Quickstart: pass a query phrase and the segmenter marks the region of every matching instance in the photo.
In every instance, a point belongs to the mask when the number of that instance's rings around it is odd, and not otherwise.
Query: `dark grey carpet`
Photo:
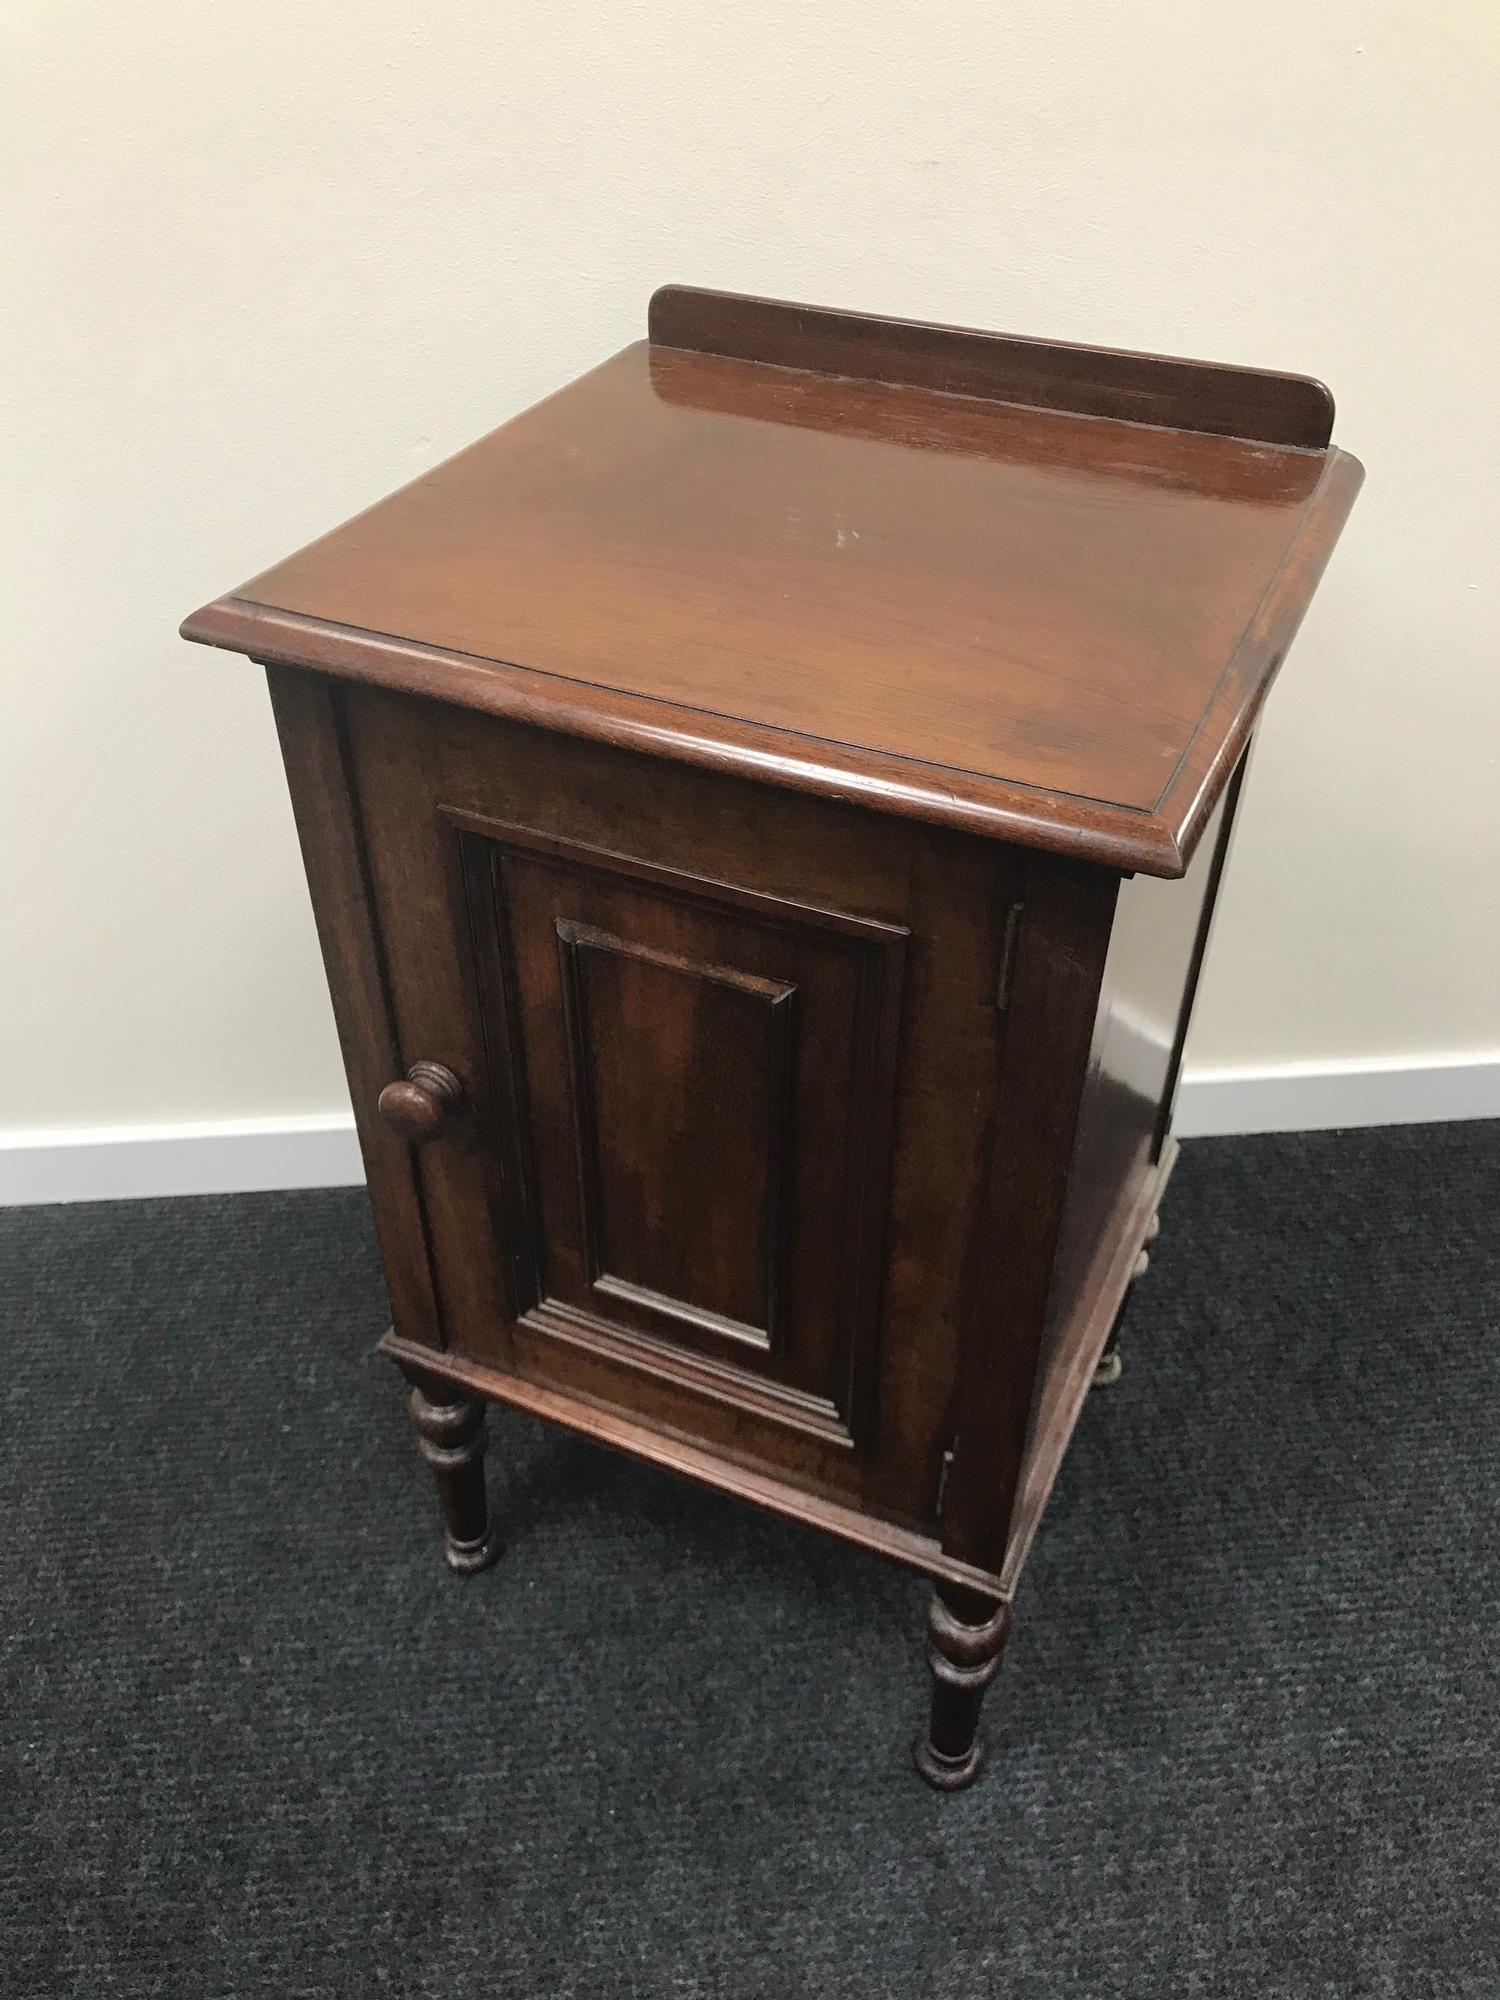
[[[978,1789],[943,1800],[915,1782],[906,1755],[921,1703],[922,1586],[895,1571],[513,1417],[493,1418],[490,1461],[511,1544],[500,1569],[464,1582],[439,1565],[434,1505],[391,1368],[369,1354],[383,1308],[362,1195],[336,1192],[18,1211],[0,1217],[8,1341],[0,1561],[5,1763],[0,1778],[0,1990],[37,1995],[973,1996],[1493,1996],[1500,1991],[1500,1612],[1496,1599],[1500,1127],[1468,1126],[1190,1144],[1166,1208],[1160,1254],[1132,1315],[1121,1387],[1091,1400],[1024,1585],[1009,1662],[990,1700],[993,1762]]]

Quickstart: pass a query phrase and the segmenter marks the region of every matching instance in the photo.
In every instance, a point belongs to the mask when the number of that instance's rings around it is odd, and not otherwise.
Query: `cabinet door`
[[[995,983],[1024,860],[992,842],[375,690],[342,693],[343,750],[358,804],[353,826],[380,948],[360,989],[391,1026],[353,1069],[367,1131],[381,1084],[420,1060],[441,1063],[463,1083],[465,1101],[436,1139],[407,1151],[388,1131],[372,1133],[372,1155],[400,1154],[374,1196],[421,1245],[432,1310],[396,1309],[404,1345],[459,1359],[480,1385],[586,1424],[589,1407],[703,1447],[754,1472],[930,1533],[952,1427],[956,1353],[972,1290],[979,1171],[990,1144],[1000,1026]]]
[[[614,1364],[615,1396],[670,1386],[698,1393],[711,1429],[738,1413],[857,1452],[865,1440],[875,1376],[882,1233],[905,931],[451,810],[473,951],[473,975],[516,1321],[543,1348]]]

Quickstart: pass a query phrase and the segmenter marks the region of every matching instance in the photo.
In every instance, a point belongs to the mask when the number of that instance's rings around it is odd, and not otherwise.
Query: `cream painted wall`
[[[706,5],[274,0],[13,0],[0,26],[5,432],[13,552],[4,565],[3,1126],[59,1126],[323,1112],[345,1096],[259,674],[174,638],[181,614],[433,462],[641,332],[648,291],[669,278],[988,326],[1311,370],[1336,388],[1340,437],[1368,463],[1367,488],[1271,709],[1192,1055],[1201,1063],[1411,1056],[1500,1048],[1497,609],[1500,435],[1500,14],[1492,0],[1243,0],[1233,9],[1187,0]]]

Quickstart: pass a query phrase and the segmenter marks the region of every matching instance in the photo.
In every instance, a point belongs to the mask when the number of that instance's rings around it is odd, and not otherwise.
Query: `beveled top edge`
[[[1363,469],[1349,454],[1334,449],[1289,556],[1281,566],[1166,791],[1152,811],[1031,787],[1023,782],[936,769],[915,761],[587,684],[563,676],[354,628],[230,595],[193,612],[180,628],[184,638],[272,663],[306,668],[653,755],[1114,868],[1172,879],[1184,874],[1214,806],[1234,767],[1361,484]]]
[[[1329,446],[1335,407],[1328,387],[1313,377],[1221,363],[1046,340],[670,284],[658,289],[648,304],[648,335],[651,343],[751,362],[924,388],[1063,413],[1085,415],[1314,451]]]
[[[880,752],[807,738],[795,732],[694,710],[546,672],[354,628],[231,595],[205,605],[182,622],[182,638],[249,656],[259,664],[298,667],[745,778],[1108,865],[1123,871],[1178,876],[1187,866],[1160,814],[1028,787],[1020,781],[979,779]]]
[[[1363,469],[1349,454],[1309,443],[1332,419],[1332,400],[1319,383],[1295,377],[838,313],[823,309],[666,286],[651,301],[652,340],[727,359],[837,375],[1223,437],[1249,436],[1322,462],[1298,529],[1161,794],[1151,807],[1051,790],[1025,780],[963,770],[622,690],[478,653],[466,653],[285,608],[235,591],[184,620],[183,637],[277,663],[356,680],[559,731],[1108,866],[1168,878],[1182,875],[1238,757],[1358,491]],[[1221,422],[1204,418],[1214,396]]]

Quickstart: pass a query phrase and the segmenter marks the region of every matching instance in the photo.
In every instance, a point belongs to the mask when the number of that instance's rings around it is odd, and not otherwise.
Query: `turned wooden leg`
[[[1011,1620],[1010,1604],[939,1584],[929,1607],[928,1658],[931,1675],[931,1709],[927,1731],[914,1743],[913,1758],[917,1771],[930,1785],[942,1790],[959,1790],[973,1782],[983,1763],[984,1747],[977,1728],[985,1692],[999,1670]]]
[[[1128,1284],[1095,1370],[1092,1386],[1096,1388],[1111,1386],[1120,1379],[1123,1364],[1119,1351],[1120,1332],[1136,1283],[1145,1276],[1149,1266],[1149,1247],[1155,1243],[1160,1229],[1159,1215],[1153,1215],[1144,1239],[1145,1245],[1139,1253]]]
[[[481,1399],[453,1390],[449,1400],[434,1401],[418,1386],[411,1387],[409,1411],[417,1429],[421,1454],[434,1473],[445,1520],[444,1557],[450,1568],[463,1575],[486,1569],[499,1555],[499,1536],[489,1517],[483,1466],[485,1405]]]

